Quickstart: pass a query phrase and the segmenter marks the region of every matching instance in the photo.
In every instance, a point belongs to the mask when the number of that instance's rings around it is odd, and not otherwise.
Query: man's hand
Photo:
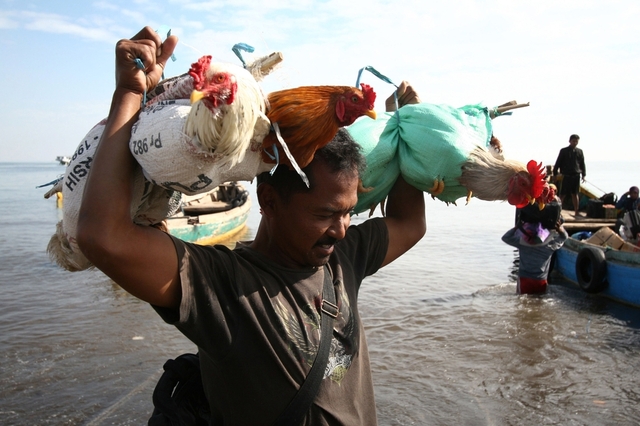
[[[119,41],[116,46],[116,88],[139,94],[151,89],[160,81],[166,62],[172,54],[178,41],[177,36],[169,36],[163,44],[160,37],[152,28],[147,26],[129,40],[125,39]],[[140,62],[144,68],[139,68]]]
[[[398,102],[398,108],[408,104],[416,104],[421,102],[419,97],[417,93],[411,84],[406,81],[402,81],[402,82],[395,92],[397,94]],[[392,112],[396,110],[395,97],[393,93],[385,102],[385,107],[387,112]]]

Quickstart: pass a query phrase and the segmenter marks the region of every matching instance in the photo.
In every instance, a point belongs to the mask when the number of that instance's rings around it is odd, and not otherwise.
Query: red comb
[[[206,55],[202,57],[196,62],[192,64],[188,74],[193,78],[194,82],[194,88],[200,90],[204,81],[204,74],[209,67],[211,62],[212,56],[210,55]]]
[[[532,160],[527,163],[527,169],[531,177],[531,195],[533,198],[537,198],[541,196],[543,190],[546,183],[546,174],[543,167],[542,163],[538,163],[534,160]]]
[[[373,108],[374,102],[375,104],[376,95],[371,86],[363,83],[361,83],[362,90],[365,101]]]

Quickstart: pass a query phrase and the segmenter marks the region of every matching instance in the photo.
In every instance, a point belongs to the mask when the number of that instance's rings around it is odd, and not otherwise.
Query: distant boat
[[[56,161],[58,161],[60,165],[64,165],[65,166],[69,165],[71,158],[67,156],[57,156],[56,159]]]
[[[166,219],[167,231],[172,235],[185,241],[205,245],[217,244],[238,236],[245,229],[251,206],[251,202],[248,191],[241,185],[234,182],[228,182],[207,193],[190,196],[183,196],[181,211]]]
[[[586,292],[600,294],[605,297],[640,308],[640,247],[625,241],[607,227],[603,227],[588,239],[583,241],[573,238],[567,239],[562,248],[554,254],[553,271],[578,286]]]

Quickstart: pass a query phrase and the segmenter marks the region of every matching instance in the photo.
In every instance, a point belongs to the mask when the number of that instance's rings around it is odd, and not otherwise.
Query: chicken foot
[[[435,196],[439,195],[444,191],[445,185],[444,180],[442,179],[436,179],[438,178],[434,179],[433,185],[427,192],[431,193],[433,199]]]

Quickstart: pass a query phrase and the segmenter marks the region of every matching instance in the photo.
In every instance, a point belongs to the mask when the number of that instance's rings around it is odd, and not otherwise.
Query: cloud
[[[7,29],[16,29],[23,28],[27,30],[49,33],[66,34],[77,36],[92,40],[113,42],[116,37],[111,31],[96,26],[90,23],[83,25],[72,22],[70,18],[59,14],[24,11],[7,12],[3,11],[0,16],[0,28]]]
[[[15,18],[16,13],[7,11],[0,11],[0,29],[15,29],[19,27],[19,22]]]
[[[354,84],[359,69],[369,64],[398,84],[404,78],[412,82],[425,102],[459,105],[480,102],[493,106],[512,99],[531,102],[531,107],[514,112],[514,116],[497,119],[495,125],[510,152],[528,158],[555,155],[570,133],[581,133],[585,147],[596,141],[606,141],[605,155],[616,156],[617,145],[635,138],[632,124],[638,114],[634,97],[640,90],[640,84],[634,80],[640,71],[638,22],[640,18],[640,3],[629,0],[602,2],[598,0],[541,0],[526,3],[511,0],[438,2],[410,0],[401,3],[385,0],[302,0],[218,0],[212,1],[178,0],[159,2],[150,0],[81,2],[71,7],[35,0],[19,10],[0,11],[0,27],[17,37],[4,37],[5,57],[19,62],[26,42],[51,50],[47,42],[60,42],[49,34],[68,34],[71,39],[55,48],[78,54],[105,59],[118,39],[135,34],[143,25],[151,25],[162,33],[165,26],[181,39],[176,52],[177,62],[168,66],[168,76],[183,73],[201,54],[212,54],[216,60],[240,64],[230,48],[239,41],[256,47],[254,55],[243,55],[246,60],[280,50],[285,58],[280,68],[261,83],[266,91],[310,84]],[[66,73],[76,76],[67,84],[89,87],[97,81],[113,82],[109,56],[102,69],[93,70],[89,80],[72,68]],[[373,85],[381,102],[394,88],[366,72],[361,81]],[[64,78],[65,65],[55,63]],[[77,41],[94,41],[98,43],[73,43]],[[633,147],[632,157],[640,150]],[[47,93],[38,93],[42,101]]]

